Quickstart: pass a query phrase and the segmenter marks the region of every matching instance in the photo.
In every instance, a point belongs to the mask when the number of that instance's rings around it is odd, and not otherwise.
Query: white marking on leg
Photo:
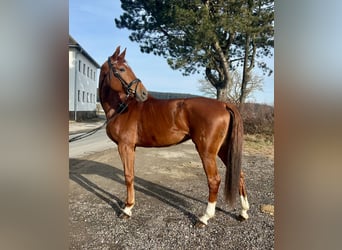
[[[248,219],[249,217],[247,213],[247,211],[248,211],[250,207],[249,208],[249,203],[246,195],[246,197],[245,197],[241,195],[240,198],[242,209],[240,214],[244,219]]]
[[[208,224],[208,220],[213,217],[214,217],[215,213],[216,202],[208,202],[207,208],[205,213],[202,217],[201,216],[199,220],[206,225]]]
[[[129,206],[124,206],[126,207],[122,210],[124,214],[128,215],[130,218],[132,215],[132,211],[131,211],[134,206],[133,204],[132,206],[128,207]]]

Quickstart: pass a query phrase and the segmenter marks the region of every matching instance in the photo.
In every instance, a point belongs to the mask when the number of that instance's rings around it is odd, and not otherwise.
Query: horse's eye
[[[119,68],[120,73],[121,72],[125,72],[125,68]]]

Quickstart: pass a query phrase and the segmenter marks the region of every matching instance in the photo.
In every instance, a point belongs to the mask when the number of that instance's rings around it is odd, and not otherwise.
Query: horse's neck
[[[120,94],[114,91],[109,88],[104,87],[101,91],[100,94],[100,101],[107,118],[108,119],[114,115],[118,109],[120,104],[125,102],[125,97],[124,93],[120,98]],[[149,94],[148,99],[149,101],[153,100],[157,101],[159,100],[150,95]],[[131,102],[127,103],[131,105]]]
[[[122,102],[122,97],[121,99],[119,93],[115,92],[108,88],[104,88],[101,90],[100,97],[100,101],[107,118],[109,118],[115,113],[119,106]]]

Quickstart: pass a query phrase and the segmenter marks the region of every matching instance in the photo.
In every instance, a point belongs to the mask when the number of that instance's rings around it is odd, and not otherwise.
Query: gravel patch
[[[208,191],[206,179],[200,160],[194,150],[194,146],[190,142],[171,147],[158,149],[138,148],[136,154],[135,186],[136,194],[136,204],[133,210],[133,216],[129,219],[123,219],[119,218],[126,196],[126,189],[120,159],[116,151],[111,149],[79,159],[70,159],[69,206],[70,249],[274,249],[274,216],[259,209],[263,205],[274,205],[274,193],[273,189],[274,169],[273,159],[260,155],[244,155],[243,162],[243,167],[250,206],[249,215],[251,219],[241,222],[237,220],[240,209],[240,202],[236,202],[236,208],[232,208],[225,203],[223,197],[222,182],[217,205],[215,217],[210,220],[207,227],[200,229],[194,226],[198,217],[206,210]],[[226,168],[219,162],[219,170],[223,180]]]

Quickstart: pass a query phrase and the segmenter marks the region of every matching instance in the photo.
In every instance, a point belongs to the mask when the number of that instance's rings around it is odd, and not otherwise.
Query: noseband
[[[137,78],[133,80],[128,84],[121,76],[119,72],[114,68],[111,62],[110,57],[108,57],[108,64],[115,77],[119,79],[128,97],[129,96],[135,96],[138,85],[141,81],[141,80]],[[132,85],[133,85],[136,84],[135,89],[131,89]],[[109,76],[110,78],[110,73]]]

